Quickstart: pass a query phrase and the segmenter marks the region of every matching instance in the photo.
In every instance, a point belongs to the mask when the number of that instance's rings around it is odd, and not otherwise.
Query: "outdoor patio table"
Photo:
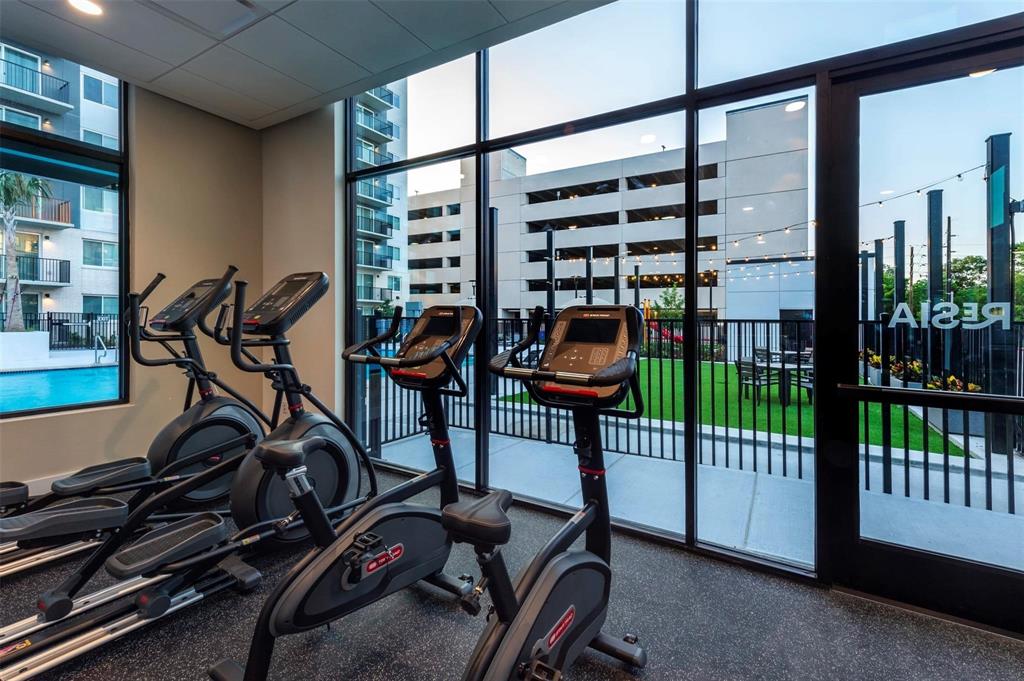
[[[762,370],[774,372],[779,375],[779,400],[781,405],[788,406],[791,401],[791,396],[792,374],[796,372],[810,371],[813,372],[814,367],[812,362],[797,362],[794,354],[794,358],[773,362],[755,362],[755,366]],[[791,351],[784,351],[788,353]]]

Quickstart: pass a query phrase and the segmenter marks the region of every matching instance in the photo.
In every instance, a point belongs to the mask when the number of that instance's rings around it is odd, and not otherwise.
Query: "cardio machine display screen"
[[[423,335],[434,336],[443,336],[446,338],[452,336],[457,329],[457,318],[453,315],[451,316],[433,316],[429,318],[423,331]]]
[[[291,298],[303,290],[309,284],[308,280],[288,280],[269,292],[260,300],[254,305],[254,309],[276,309],[285,306]]]
[[[606,319],[596,319],[576,318],[571,320],[565,338],[565,342],[576,342],[606,344],[613,344],[617,341],[620,322],[618,318]]]

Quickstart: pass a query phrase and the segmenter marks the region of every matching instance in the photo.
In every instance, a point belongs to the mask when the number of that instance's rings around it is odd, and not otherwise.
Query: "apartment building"
[[[548,237],[553,238],[555,306],[559,308],[585,297],[587,253],[591,256],[595,302],[634,302],[638,275],[640,301],[658,302],[666,288],[685,284],[683,150],[676,149],[538,174],[528,174],[529,159],[511,150],[491,155],[491,205],[498,209],[497,239],[498,305],[502,317],[520,317],[537,305],[546,305],[549,284]],[[725,140],[701,145],[698,154],[698,308],[703,315],[735,319],[801,319],[813,315],[813,258],[808,201],[808,117],[806,96],[727,112]],[[474,196],[472,161],[463,161],[461,187],[416,195],[408,198],[408,254],[409,300],[425,305],[451,303],[473,296],[465,287],[474,279],[475,244],[472,212],[462,209]]]
[[[40,196],[17,209],[17,258],[23,293],[22,300],[27,326],[37,326],[39,317],[48,313],[95,313],[118,314],[119,225],[117,192],[68,182],[50,180],[50,197]],[[0,118],[5,122],[110,148],[119,147],[119,87],[117,79],[89,68],[6,41],[0,44]],[[5,259],[0,259],[0,268],[6,268]]]

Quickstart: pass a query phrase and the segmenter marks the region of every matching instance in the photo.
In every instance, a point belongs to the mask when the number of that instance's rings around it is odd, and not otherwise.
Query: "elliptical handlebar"
[[[269,364],[258,362],[251,353],[245,352],[248,357],[243,356],[243,319],[248,281],[240,280],[235,283],[235,297],[232,318],[232,326],[227,329],[230,341],[232,363],[241,370],[254,373],[281,372],[290,372],[295,374],[295,367],[290,364]],[[226,314],[224,305],[218,319],[218,324]]]
[[[387,331],[373,338],[350,346],[343,350],[342,356],[344,360],[356,363],[376,363],[370,360],[379,358],[379,354],[374,346],[392,339],[399,333],[403,308],[400,306],[396,306],[393,314],[391,323]],[[370,355],[360,354],[368,350]]]
[[[158,275],[142,294],[136,293],[128,293],[128,302],[130,349],[133,359],[142,366],[163,366],[174,365],[200,372],[205,371],[201,365],[192,358],[179,355],[165,359],[149,359],[142,354],[141,344],[142,339],[158,341],[176,338],[169,336],[165,338],[150,335],[142,328],[141,319],[141,300],[152,291],[163,277],[163,275]]]
[[[197,325],[201,332],[216,341],[221,342],[217,335],[209,327],[206,320],[214,306],[214,302],[226,295],[231,285],[231,280],[238,271],[237,267],[229,265],[226,270],[209,295],[209,301],[202,309],[197,319]]]

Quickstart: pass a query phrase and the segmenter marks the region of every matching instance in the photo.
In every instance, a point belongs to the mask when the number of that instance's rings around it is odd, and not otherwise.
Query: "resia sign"
[[[916,328],[925,328],[929,326],[941,329],[950,329],[960,325],[968,329],[980,329],[999,323],[1004,330],[1010,329],[1010,307],[1008,302],[998,302],[981,304],[975,303],[965,303],[961,306],[953,302],[940,302],[932,305],[924,301],[920,308],[920,322],[914,316],[908,303],[898,303],[888,324],[891,329],[901,324]]]

